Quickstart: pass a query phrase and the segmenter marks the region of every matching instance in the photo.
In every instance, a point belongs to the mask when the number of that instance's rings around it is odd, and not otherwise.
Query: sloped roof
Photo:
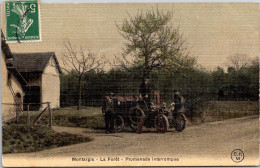
[[[5,57],[6,59],[13,58],[13,56],[8,44],[6,43],[4,34],[3,33],[1,29],[1,48],[5,55]]]
[[[56,65],[57,70],[58,68],[59,73],[61,73],[61,70],[59,64],[55,55],[55,52],[44,52],[42,53],[13,53],[13,58],[14,58],[12,62],[15,68],[17,68],[19,72],[38,72],[42,73],[46,67],[51,57],[53,57],[55,61]]]
[[[18,80],[22,85],[28,85],[27,81],[24,78],[20,73],[14,66],[13,68],[13,64],[9,64],[10,60],[11,62],[13,58],[13,55],[8,44],[6,42],[5,37],[1,29],[1,48],[5,56],[5,61],[8,71],[12,73]]]
[[[28,85],[28,83],[27,82],[17,69],[13,67],[10,67],[6,69],[10,70],[8,71],[11,72],[13,74],[22,85]]]

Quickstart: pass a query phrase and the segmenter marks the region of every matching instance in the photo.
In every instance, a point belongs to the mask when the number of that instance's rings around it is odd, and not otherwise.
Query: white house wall
[[[13,104],[15,103],[14,98],[10,89],[7,84],[8,74],[8,72],[5,61],[5,57],[3,51],[1,50],[1,89],[2,107],[2,120],[5,121],[15,117],[16,113],[16,110],[15,105],[7,105],[9,104]],[[11,84],[15,94],[18,93],[20,93],[23,97],[24,95],[24,94],[21,86],[19,82],[12,73],[11,75]]]
[[[51,108],[59,108],[60,106],[60,84],[59,71],[58,73],[56,66],[55,68],[54,60],[55,59],[51,58],[42,75],[42,89],[41,87],[42,94],[42,102],[51,102]]]

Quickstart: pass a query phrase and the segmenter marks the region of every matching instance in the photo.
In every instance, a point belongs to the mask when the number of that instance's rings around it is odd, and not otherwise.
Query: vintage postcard
[[[38,0],[6,0],[1,5],[1,106],[2,128],[2,165],[6,167],[74,167],[113,166],[259,166],[259,55],[260,51],[259,30],[259,3],[248,2],[194,3],[161,2],[142,3],[42,3]]]

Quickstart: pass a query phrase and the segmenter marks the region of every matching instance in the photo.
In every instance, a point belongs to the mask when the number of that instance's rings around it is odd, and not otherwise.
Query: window
[[[11,74],[12,73],[8,72],[7,83],[8,86],[11,86]]]

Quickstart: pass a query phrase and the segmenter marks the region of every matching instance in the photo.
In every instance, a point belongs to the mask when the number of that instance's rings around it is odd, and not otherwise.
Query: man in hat
[[[149,78],[148,80],[147,78],[143,80],[140,86],[139,91],[140,95],[140,99],[144,101],[139,102],[139,104],[144,111],[146,112],[144,113],[148,113],[148,110],[149,112],[151,106],[150,93],[151,92],[150,89]],[[135,131],[139,134],[141,134],[144,122],[144,118],[142,115],[138,120],[137,127],[137,131]]]
[[[150,88],[149,79],[144,79],[141,84],[139,90],[139,94],[140,92],[141,97],[144,101],[145,102],[148,109],[149,110],[151,105],[150,96]],[[144,104],[143,106],[145,106]],[[145,110],[147,110],[146,108]]]
[[[180,94],[178,90],[174,90],[174,98],[172,103],[171,104],[171,105],[173,108],[170,113],[168,119],[169,117],[169,123],[170,127],[173,127],[173,115],[179,112],[184,112],[184,99]]]
[[[108,99],[107,100],[107,108],[105,110],[105,118],[106,128],[106,132],[107,134],[116,132],[114,130],[114,129],[115,113],[113,107],[114,109],[114,102],[112,96],[115,94],[111,93],[110,94],[110,95]]]
[[[175,106],[174,107],[174,111],[177,112],[183,112],[184,110],[184,99],[180,94],[178,90],[174,90],[174,100],[173,101]]]

